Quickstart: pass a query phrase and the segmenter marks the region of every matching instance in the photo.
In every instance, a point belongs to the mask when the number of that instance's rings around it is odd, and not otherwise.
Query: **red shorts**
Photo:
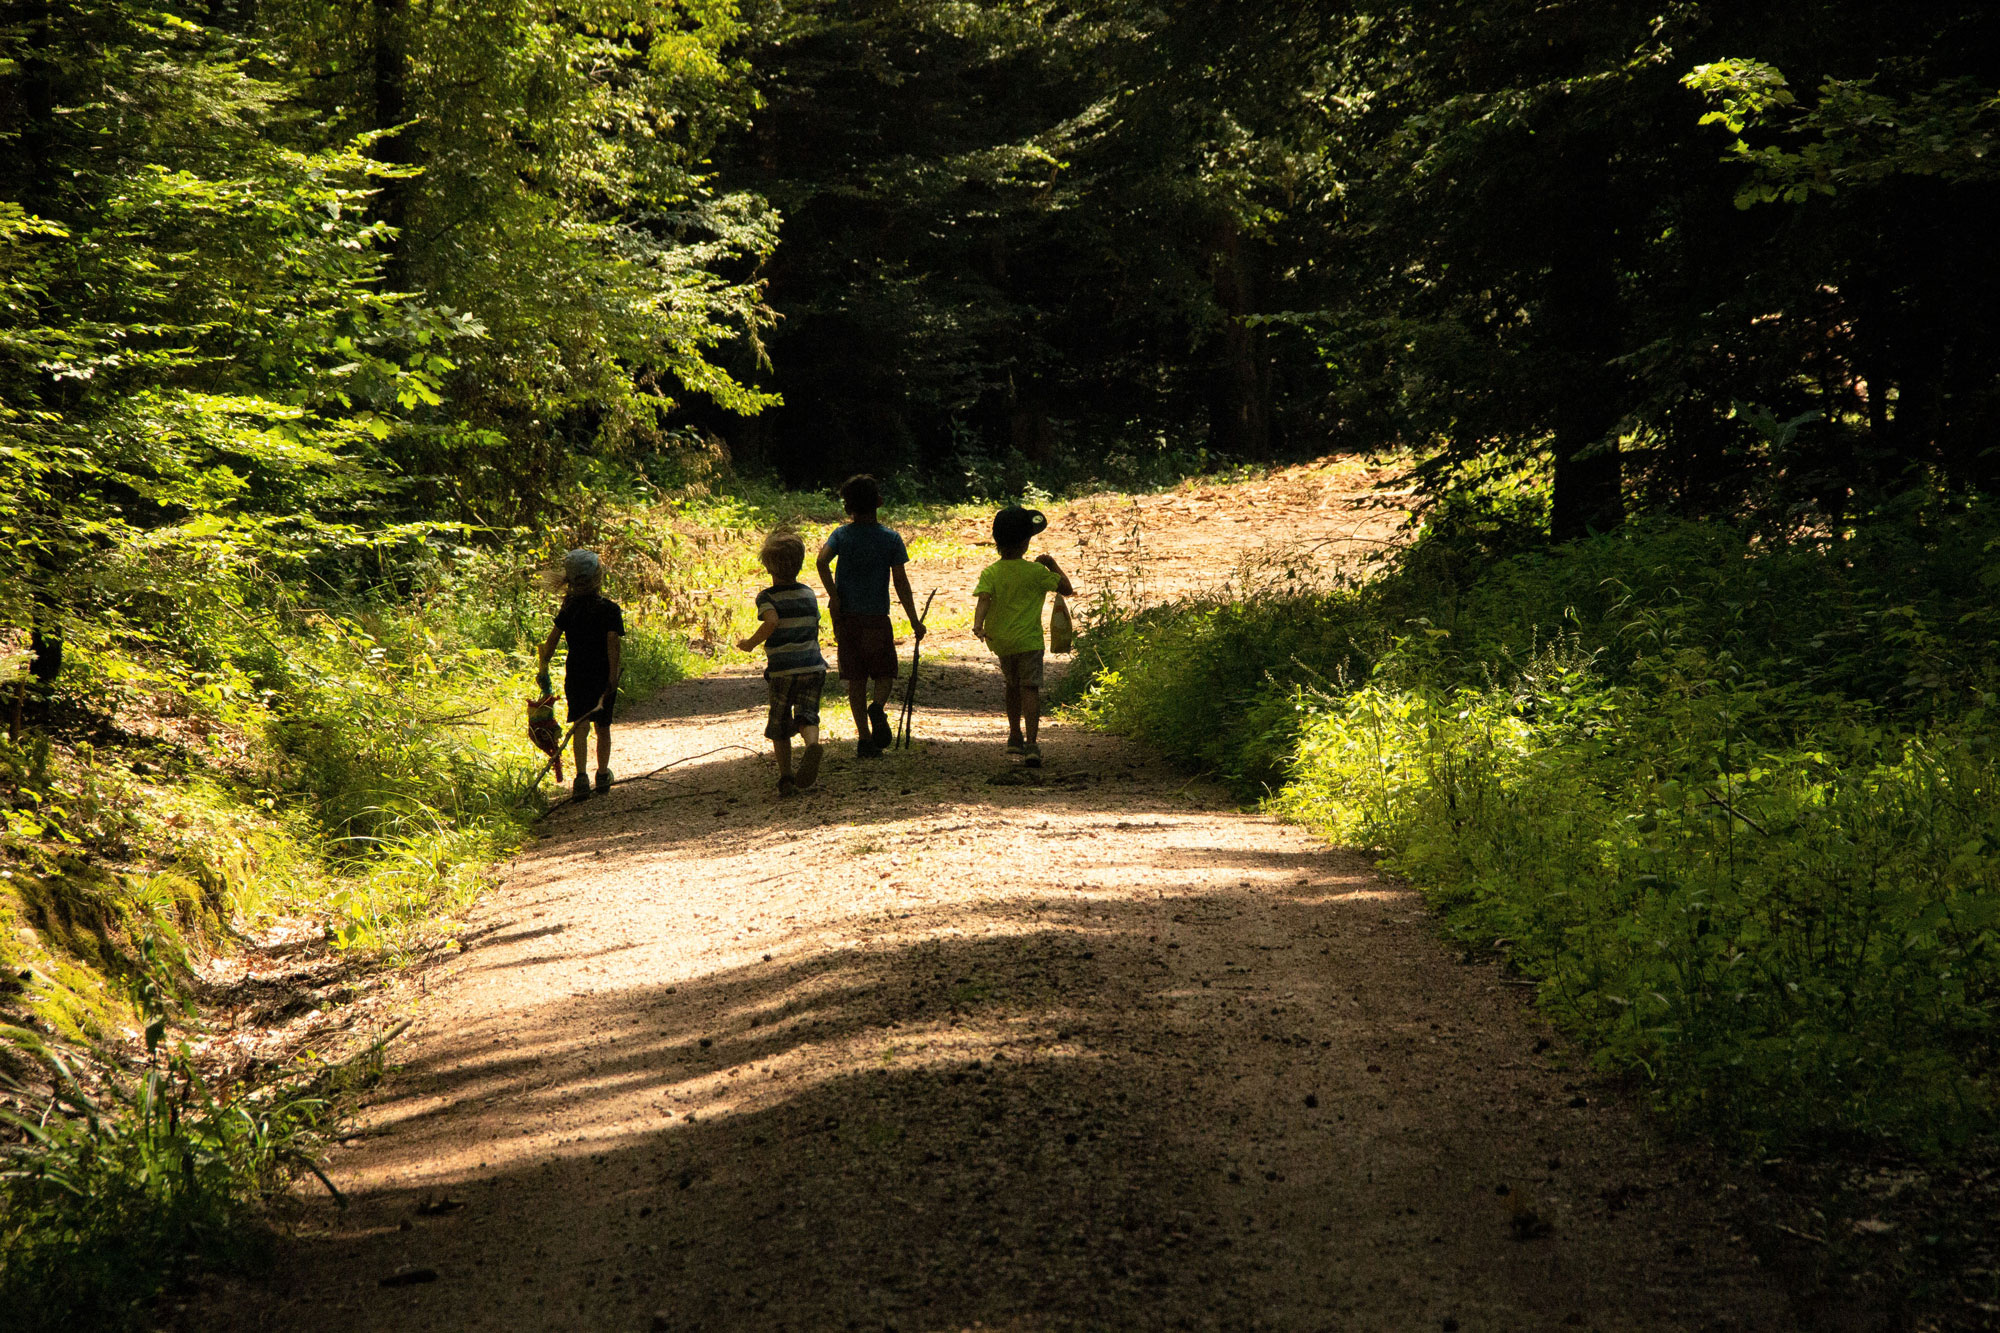
[[[871,680],[894,679],[900,667],[889,615],[863,615],[843,614],[833,618],[838,677],[843,680]]]

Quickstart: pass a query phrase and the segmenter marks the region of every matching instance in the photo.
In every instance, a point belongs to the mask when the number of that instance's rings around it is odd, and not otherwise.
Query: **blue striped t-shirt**
[[[777,626],[765,643],[767,654],[766,677],[808,674],[828,669],[818,644],[819,609],[814,592],[802,582],[786,586],[773,586],[759,593],[755,602],[760,616],[767,605],[777,613]]]

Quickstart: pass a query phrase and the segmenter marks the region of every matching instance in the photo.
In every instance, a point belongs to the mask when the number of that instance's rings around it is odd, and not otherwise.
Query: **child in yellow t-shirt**
[[[1024,557],[1033,537],[1047,526],[1047,517],[1037,510],[1012,507],[1000,511],[993,522],[993,536],[1000,558],[983,570],[977,583],[973,630],[997,654],[1005,686],[1009,727],[1008,752],[1022,754],[1024,766],[1040,768],[1041,756],[1037,742],[1045,644],[1041,611],[1050,591],[1072,597],[1074,589],[1053,558],[1045,553],[1031,562]]]

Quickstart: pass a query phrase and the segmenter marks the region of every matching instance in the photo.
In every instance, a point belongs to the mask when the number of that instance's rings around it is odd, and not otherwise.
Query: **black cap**
[[[1041,511],[1017,506],[1002,509],[996,514],[993,524],[993,537],[998,544],[1011,546],[1027,541],[1045,529],[1048,521]]]

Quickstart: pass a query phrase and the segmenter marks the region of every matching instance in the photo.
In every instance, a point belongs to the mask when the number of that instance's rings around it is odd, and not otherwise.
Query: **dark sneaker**
[[[872,740],[862,739],[857,742],[856,759],[865,760],[881,757],[882,748],[874,744]]]
[[[870,705],[867,711],[872,734],[871,738],[876,750],[881,751],[891,748],[895,736],[886,714],[885,706],[880,704]]]
[[[595,791],[600,794],[607,793],[613,784],[613,775],[609,769],[599,769],[595,776]]]
[[[1022,754],[1025,750],[1025,743],[1020,737],[1010,737],[1007,743],[1006,750],[1008,754]]]
[[[583,774],[579,773],[574,780],[572,787],[572,801],[580,801],[589,799],[592,794],[589,781]]]
[[[782,774],[778,780],[778,794],[782,799],[797,796],[799,785],[791,774]]]
[[[1042,765],[1042,759],[1038,744],[1029,743],[1024,745],[1022,751],[1024,767],[1039,769]]]
[[[804,747],[800,760],[796,781],[796,785],[800,790],[812,787],[816,781],[822,760],[823,747],[819,742]]]

